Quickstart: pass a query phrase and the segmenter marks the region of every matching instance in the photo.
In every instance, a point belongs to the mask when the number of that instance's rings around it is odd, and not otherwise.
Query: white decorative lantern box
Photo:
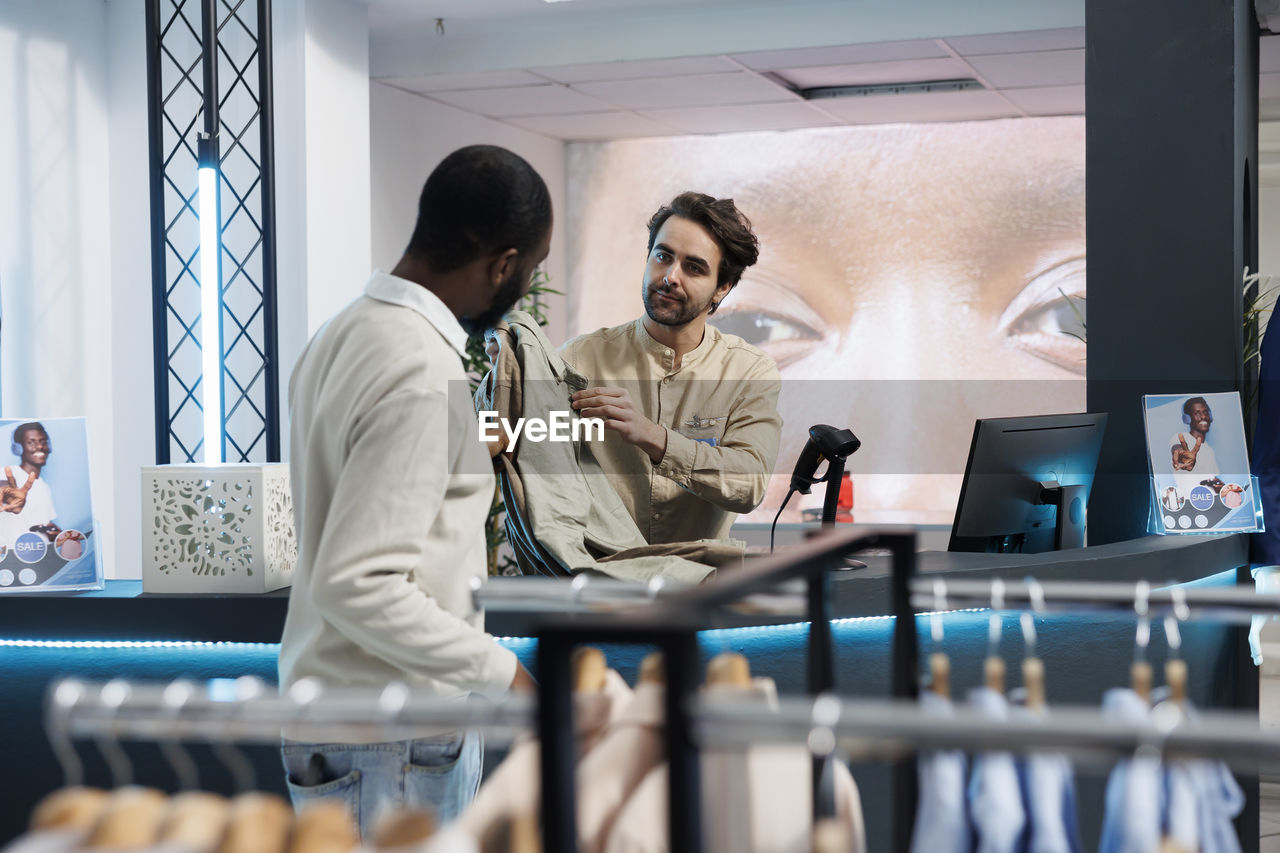
[[[143,467],[143,592],[186,593],[262,593],[290,585],[297,554],[288,464],[237,463],[217,465],[190,464]]]

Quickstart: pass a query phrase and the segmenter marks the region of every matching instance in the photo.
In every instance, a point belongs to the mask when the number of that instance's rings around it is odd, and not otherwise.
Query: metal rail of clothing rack
[[[1021,580],[948,580],[944,578],[918,578],[911,583],[911,604],[916,611],[979,608],[1041,612],[1064,612],[1071,611],[1127,613],[1133,616],[1137,607],[1149,618],[1172,614],[1181,619],[1193,618],[1225,622],[1249,622],[1254,615],[1280,615],[1280,593],[1259,593],[1243,587],[1221,587],[1189,588],[1182,586],[1155,587],[1148,581],[1129,582],[1097,581],[1092,582]]]
[[[912,702],[873,700],[845,701],[827,694],[816,698],[783,698],[776,709],[697,701],[679,710],[688,721],[696,748],[742,748],[761,743],[826,744],[823,751],[863,759],[897,759],[931,749],[998,750],[1007,752],[1056,751],[1080,760],[1109,763],[1147,749],[1168,760],[1214,758],[1240,769],[1280,768],[1280,732],[1263,730],[1256,719],[1239,713],[1207,713],[1191,718],[1176,712],[1158,713],[1141,723],[1119,721],[1094,708],[1056,707],[1048,718],[997,720],[961,707],[952,718],[939,718]],[[476,728],[501,738],[531,729],[534,723],[534,703],[529,697],[510,697],[498,703],[452,703],[396,683],[381,690],[327,690],[305,683],[280,696],[253,684],[232,696],[185,681],[162,684],[134,684],[121,680],[91,684],[69,679],[54,683],[49,690],[46,725],[69,784],[81,784],[73,743],[76,737],[112,741],[266,743],[278,741],[282,727],[303,724],[320,740],[340,739],[353,733],[379,733],[383,739],[411,736],[425,728]],[[575,850],[576,836],[568,847],[543,849]],[[561,769],[572,775],[573,761]]]

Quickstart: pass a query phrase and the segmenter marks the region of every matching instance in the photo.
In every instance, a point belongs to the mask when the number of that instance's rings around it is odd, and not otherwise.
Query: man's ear
[[[511,248],[493,256],[489,264],[487,272],[489,285],[495,288],[499,286],[513,274],[516,266],[516,259],[519,253],[517,249]]]

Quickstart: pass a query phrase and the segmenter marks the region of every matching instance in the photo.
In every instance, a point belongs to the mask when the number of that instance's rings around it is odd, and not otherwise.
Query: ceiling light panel
[[[593,98],[560,84],[545,84],[533,86],[430,93],[432,98],[481,115],[500,118],[519,116],[599,112],[608,106]]]
[[[996,92],[986,90],[972,91],[828,99],[821,101],[823,109],[850,124],[863,124],[976,120],[1018,116],[1018,112]]]
[[[805,68],[789,68],[776,70],[773,74],[798,89],[845,86],[875,85],[966,78],[972,76],[970,68],[961,61],[949,57],[922,60],[866,63]]]
[[[1085,84],[1085,51],[1072,49],[1042,52],[965,57],[970,65],[993,87],[999,89]]]
[[[782,85],[748,72],[637,80],[626,80],[581,84],[574,88],[626,109],[655,109],[676,107],[794,100],[799,97]]]

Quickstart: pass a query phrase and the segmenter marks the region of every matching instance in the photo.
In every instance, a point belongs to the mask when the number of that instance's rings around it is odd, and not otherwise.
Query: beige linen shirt
[[[736,336],[724,334],[708,324],[702,342],[675,367],[675,351],[652,338],[641,320],[583,335],[568,341],[560,352],[565,361],[587,376],[592,385],[625,387],[642,414],[667,429],[667,447],[661,463],[654,465],[645,452],[606,429],[604,441],[592,444],[598,460],[647,541],[652,544],[726,537],[737,514],[751,511],[762,501],[778,452],[782,420],[777,408],[781,380],[773,359]]]
[[[483,614],[472,607],[469,582],[487,574],[483,524],[493,498],[494,478],[487,451],[480,445],[461,360],[467,336],[449,309],[429,290],[405,280],[376,271],[362,295],[323,326],[303,352],[289,382],[292,492],[299,548],[278,666],[282,688],[308,675],[337,686],[380,686],[397,679],[453,699],[475,692],[491,696],[504,694],[515,674],[516,658],[483,631]],[[449,393],[460,382],[463,393]]]

